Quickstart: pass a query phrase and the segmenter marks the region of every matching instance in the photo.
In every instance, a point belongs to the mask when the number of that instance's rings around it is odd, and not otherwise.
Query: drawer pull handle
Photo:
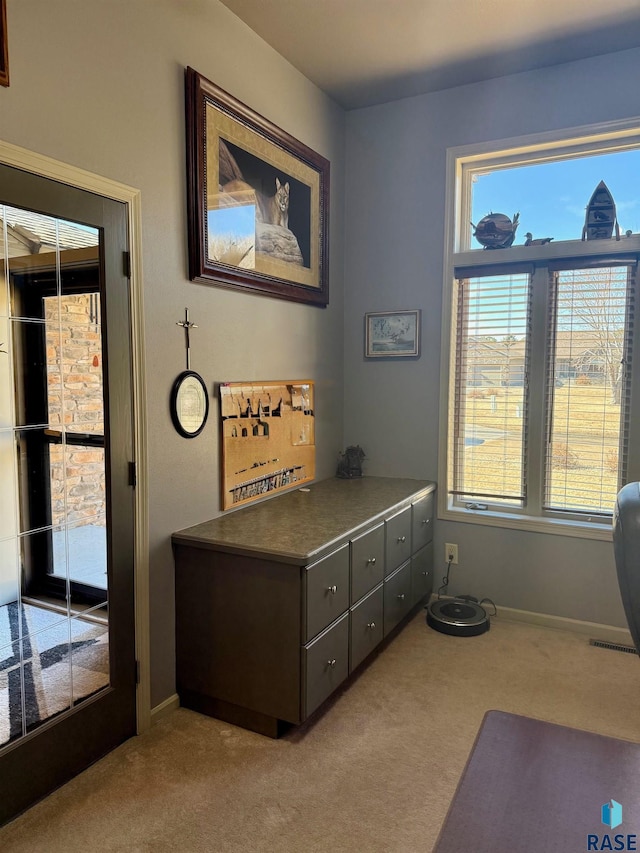
[[[398,600],[403,601],[405,598],[405,594],[401,594],[397,595]]]
[[[336,659],[332,659],[327,661],[327,666],[333,668],[336,666]]]
[[[336,594],[337,590],[337,585],[333,585],[327,588],[327,592],[329,592],[332,594]]]
[[[428,571],[424,571],[420,573],[422,574],[421,575],[426,577],[430,574],[429,573]]]
[[[429,524],[430,520],[431,519],[423,519],[422,522],[423,525]]]
[[[397,538],[397,542],[400,543],[404,543],[406,540],[406,536],[402,536]]]
[[[376,563],[376,559],[374,556],[373,558],[369,558],[367,561],[367,565],[371,564],[372,565]]]
[[[370,629],[375,629],[376,625],[374,621],[371,622],[367,624],[367,626]]]

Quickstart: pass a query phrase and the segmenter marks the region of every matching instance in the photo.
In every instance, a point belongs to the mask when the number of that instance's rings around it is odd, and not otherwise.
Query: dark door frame
[[[140,563],[148,554],[146,522],[146,490],[140,488],[146,480],[139,453],[142,446],[144,422],[141,406],[141,392],[144,386],[142,350],[142,323],[139,264],[135,264],[136,287],[130,298],[116,298],[107,291],[106,306],[110,323],[126,324],[133,342],[133,352],[124,354],[108,344],[112,377],[127,372],[126,388],[133,386],[134,407],[112,398],[111,420],[115,433],[129,436],[125,454],[119,453],[112,467],[112,538],[127,541],[135,558],[135,573],[130,571],[130,581],[112,592],[113,609],[129,613],[130,623],[141,625],[141,615],[148,614],[148,567]],[[0,814],[0,822],[27,807],[33,799],[55,788],[87,765],[96,733],[100,731],[105,753],[122,741],[122,731],[128,736],[136,731],[136,695],[133,691],[133,705],[123,711],[114,706],[105,714],[105,694],[116,695],[119,687],[136,680],[133,665],[128,672],[112,671],[112,688],[83,704],[79,710],[46,723],[35,732],[3,750],[3,788],[8,795]],[[15,168],[7,170],[2,166],[3,201],[74,220],[73,210],[67,214],[57,199],[60,188],[55,181],[66,184],[65,192],[93,192],[97,221],[103,220],[105,229],[119,235],[113,245],[123,246],[133,234],[135,238],[134,255],[139,255],[139,193],[45,158],[0,142],[0,162]],[[141,705],[142,695],[148,696],[148,626],[143,622],[142,635],[133,648],[133,634],[113,637],[113,659],[139,659],[144,688],[138,691],[137,701],[143,713],[138,715],[138,732],[148,727],[150,720],[148,701]],[[105,263],[109,276],[124,274],[122,257],[105,245]],[[32,793],[28,799],[15,789],[25,774],[24,767],[29,767]],[[133,497],[129,481],[129,464],[132,460],[138,465],[138,486]],[[57,750],[64,759],[65,768],[61,771],[55,757]],[[112,728],[119,731],[111,743],[109,732]],[[136,518],[135,531],[129,525],[132,513]],[[19,196],[13,184],[13,177],[20,182]],[[79,732],[76,717],[82,715],[83,724]],[[106,196],[100,194],[108,187],[115,189]],[[141,595],[134,601],[134,587]],[[61,751],[56,746],[55,741],[65,746]],[[100,756],[93,754],[89,762]],[[123,203],[127,214],[122,216]]]

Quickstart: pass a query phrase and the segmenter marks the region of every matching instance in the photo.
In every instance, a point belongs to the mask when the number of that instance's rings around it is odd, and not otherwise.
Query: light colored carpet
[[[323,852],[410,853],[431,851],[486,709],[499,709],[640,742],[640,663],[637,656],[589,646],[586,637],[494,619],[489,633],[477,638],[453,638],[429,630],[421,612],[379,657],[308,724],[277,742],[180,708],[142,737],[134,738],[0,831],[2,853],[84,853],[88,850],[160,853],[171,851],[218,853],[306,853]]]

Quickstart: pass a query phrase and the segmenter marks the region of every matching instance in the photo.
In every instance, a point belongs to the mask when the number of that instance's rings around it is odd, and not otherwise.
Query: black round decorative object
[[[489,630],[490,626],[490,620],[485,610],[476,601],[465,598],[435,600],[428,605],[426,620],[429,627],[442,633],[458,636],[477,636]]]
[[[172,388],[170,405],[172,421],[176,430],[185,438],[192,438],[200,434],[206,423],[209,411],[209,396],[203,378],[197,373],[190,370],[185,370],[177,377]]]
[[[494,249],[510,247],[513,243],[519,222],[519,213],[515,214],[512,221],[506,214],[499,213],[491,213],[481,219],[477,226],[471,224],[474,229],[474,238],[486,249]]]

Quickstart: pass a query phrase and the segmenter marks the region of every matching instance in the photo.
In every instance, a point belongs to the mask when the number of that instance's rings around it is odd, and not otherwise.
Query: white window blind
[[[611,514],[626,468],[633,308],[632,304],[634,264],[617,264],[560,270],[550,272],[550,317],[548,341],[546,402],[547,426],[544,509],[591,514]]]
[[[460,499],[483,500],[522,505],[526,498],[527,381],[529,373],[531,277],[529,270],[515,269],[504,275],[488,270],[478,276],[466,271],[456,279],[456,310],[454,315],[455,355],[452,425],[452,477],[449,484],[449,493]]]

